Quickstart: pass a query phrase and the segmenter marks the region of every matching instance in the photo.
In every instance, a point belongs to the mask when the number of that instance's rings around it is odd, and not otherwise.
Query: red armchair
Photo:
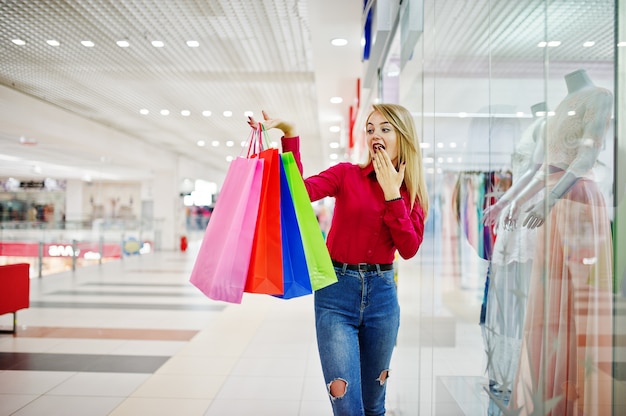
[[[15,333],[17,324],[16,313],[18,310],[28,308],[30,299],[29,294],[30,286],[29,263],[19,263],[0,266],[0,315],[11,313],[13,314],[13,326],[12,330],[0,330],[0,333]]]

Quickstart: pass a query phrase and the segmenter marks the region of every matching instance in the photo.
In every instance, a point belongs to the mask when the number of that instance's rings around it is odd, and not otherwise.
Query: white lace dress
[[[487,371],[492,391],[496,392],[500,391],[505,395],[511,389],[517,370],[521,346],[522,334],[536,235],[536,230],[523,227],[507,230],[501,223],[498,229],[489,270],[489,281],[485,321],[483,328],[487,358]],[[512,157],[513,182],[525,172],[536,146],[540,143],[539,136],[543,131],[545,122],[543,118],[538,118],[523,132]],[[533,203],[541,195],[536,195],[527,204]]]

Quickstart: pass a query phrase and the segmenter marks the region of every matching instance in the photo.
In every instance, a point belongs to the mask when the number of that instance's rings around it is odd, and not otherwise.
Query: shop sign
[[[19,186],[23,189],[42,189],[46,186],[44,181],[35,181],[31,180],[29,181],[21,181]]]
[[[81,249],[77,249],[75,254],[72,245],[49,245],[48,250],[48,257],[72,257],[76,254],[77,258],[80,254]]]
[[[120,258],[122,250],[119,244],[104,243],[101,248],[98,242],[81,242],[76,245],[76,250],[71,244],[63,243],[51,243],[43,245],[42,257],[56,257],[69,258],[73,257],[91,259],[100,257],[100,252],[102,249],[102,258]],[[39,257],[39,243],[35,242],[31,243],[11,242],[0,242],[0,256],[23,257]]]

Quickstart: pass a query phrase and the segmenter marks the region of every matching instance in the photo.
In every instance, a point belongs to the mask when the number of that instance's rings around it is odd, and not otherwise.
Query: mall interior
[[[623,0],[179,0],[22,1],[0,1],[0,346],[0,416],[79,415],[329,416],[333,413],[317,350],[313,293],[286,299],[265,294],[244,293],[241,303],[209,299],[189,279],[202,247],[219,247],[221,241],[204,241],[232,162],[250,155],[249,115],[259,119],[262,111],[298,124],[305,178],[340,162],[360,163],[368,155],[363,126],[373,103],[397,103],[410,110],[417,130],[430,203],[423,242],[415,257],[394,261],[401,322],[386,386],[386,415],[578,415],[626,415],[626,133],[619,117],[624,116],[626,4]],[[328,198],[311,204],[324,238],[332,221],[334,199]],[[267,147],[280,147],[280,132],[267,133]],[[26,263],[22,275],[10,266]],[[25,294],[26,305],[10,308]]]

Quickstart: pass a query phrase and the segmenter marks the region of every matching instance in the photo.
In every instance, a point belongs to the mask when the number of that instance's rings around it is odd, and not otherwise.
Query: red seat
[[[29,308],[29,292],[30,288],[29,263],[19,263],[0,266],[0,315],[11,313],[13,314],[13,326],[12,330],[0,330],[3,333],[15,333],[16,329],[16,312],[19,310]]]

